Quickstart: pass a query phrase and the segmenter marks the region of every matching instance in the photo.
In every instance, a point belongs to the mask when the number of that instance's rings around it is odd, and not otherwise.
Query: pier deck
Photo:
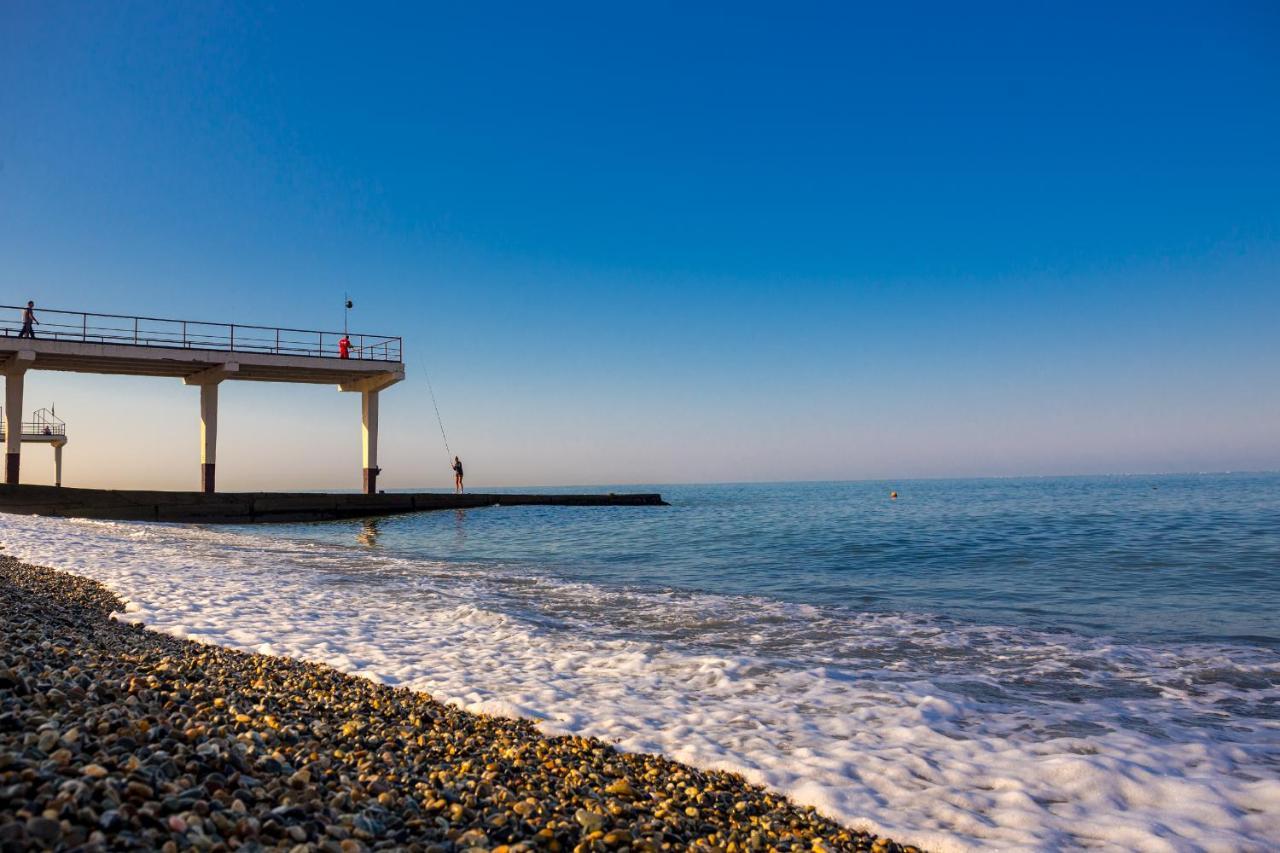
[[[219,523],[289,522],[371,517],[432,510],[465,509],[493,506],[666,506],[659,493],[604,494],[396,493],[220,493],[83,489],[30,485],[0,485],[0,512],[102,520]]]
[[[0,306],[0,369],[5,385],[5,483],[20,483],[21,427],[17,420],[22,411],[26,373],[45,370],[117,375],[168,377],[199,388],[200,436],[200,479],[202,492],[215,493],[219,386],[227,380],[299,383],[336,386],[341,391],[359,393],[364,492],[377,493],[379,393],[404,379],[403,342],[398,336],[313,330],[39,309],[35,337],[26,336],[21,306]]]
[[[400,337],[351,333],[349,355],[340,357],[339,342],[345,333],[53,310],[37,309],[41,322],[35,338],[20,338],[19,306],[0,306],[0,359],[26,362],[34,369],[203,380],[200,373],[235,363],[236,367],[222,372],[219,378],[247,381],[268,381],[338,385],[389,379],[404,372]]]

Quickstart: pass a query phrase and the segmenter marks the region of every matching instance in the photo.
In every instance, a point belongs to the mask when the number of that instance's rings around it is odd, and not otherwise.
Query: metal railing
[[[402,337],[244,325],[54,310],[36,307],[32,333],[36,339],[154,347],[211,350],[329,358],[341,358],[340,340],[346,337],[349,341],[348,358],[395,362],[402,362]],[[13,311],[11,317],[0,313],[0,337],[16,337],[23,332],[24,307],[0,305],[0,312]]]
[[[66,429],[65,425],[58,426],[42,424],[34,422],[24,421],[21,428],[21,434],[25,436],[66,436]],[[0,423],[0,440],[7,434],[3,423]]]
[[[44,408],[33,412],[31,420],[21,422],[20,434],[24,436],[45,436],[50,437],[59,436],[66,437],[66,425],[62,418],[58,418],[50,409]],[[3,407],[0,407],[0,440],[4,437],[6,433],[3,415]]]

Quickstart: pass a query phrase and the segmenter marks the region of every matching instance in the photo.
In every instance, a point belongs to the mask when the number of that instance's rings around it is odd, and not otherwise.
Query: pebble
[[[575,814],[575,819],[588,833],[596,831],[605,825],[607,819],[603,815],[584,809],[578,809]]]
[[[468,850],[527,851],[817,850],[904,853],[899,845],[838,824],[730,773],[698,770],[659,756],[621,753],[591,738],[542,736],[531,722],[471,714],[417,693],[351,677],[324,666],[200,645],[111,619],[124,603],[97,582],[0,557],[0,808],[0,853],[33,849],[290,850],[296,853],[351,853],[387,849],[440,853]]]
[[[58,821],[45,817],[32,817],[26,821],[26,834],[30,837],[46,844],[52,844],[62,835],[62,827]]]
[[[606,793],[616,796],[625,797],[629,797],[633,796],[634,792],[629,782],[625,778],[617,780],[605,787]]]

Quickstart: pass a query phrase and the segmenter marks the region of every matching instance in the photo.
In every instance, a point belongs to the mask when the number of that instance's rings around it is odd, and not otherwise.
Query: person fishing
[[[432,386],[424,362],[423,369],[423,375],[426,382],[439,427],[447,459],[451,452],[443,422]],[[460,459],[457,455],[453,455],[453,460],[450,466],[455,474],[455,494],[462,494],[464,490],[464,470]]]
[[[35,339],[33,324],[39,325],[34,313],[34,301],[29,301],[23,313],[21,330],[18,336],[20,338],[24,338]]]

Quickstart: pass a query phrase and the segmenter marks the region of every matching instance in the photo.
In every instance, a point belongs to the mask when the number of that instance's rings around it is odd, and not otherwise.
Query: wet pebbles
[[[654,755],[622,754],[596,739],[542,736],[531,723],[470,714],[408,690],[388,688],[320,666],[195,644],[111,620],[123,603],[97,582],[0,558],[0,851],[40,849],[281,850],[302,851],[417,850],[913,850],[850,830],[729,773],[699,771]]]

